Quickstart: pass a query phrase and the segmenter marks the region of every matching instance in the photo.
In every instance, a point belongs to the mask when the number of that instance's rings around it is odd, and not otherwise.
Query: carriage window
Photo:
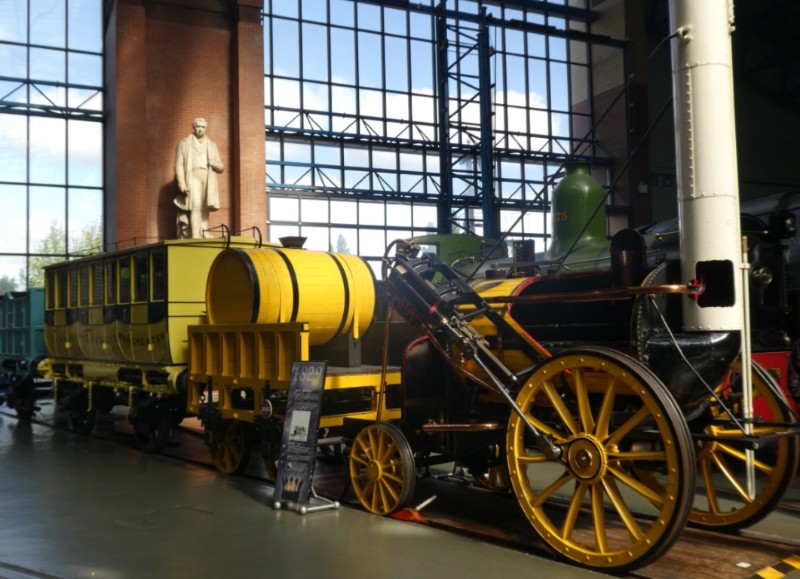
[[[46,278],[45,282],[46,292],[46,297],[47,303],[46,307],[49,311],[55,308],[56,301],[55,296],[56,298],[56,278],[54,270],[48,270],[45,274]]]
[[[119,280],[119,303],[129,303],[131,294],[130,284],[131,282],[131,272],[130,259],[126,257],[118,260]]]
[[[89,306],[89,291],[90,287],[89,276],[89,264],[82,264],[79,268],[79,297],[80,295],[79,304],[81,306]]]
[[[116,304],[117,295],[116,294],[117,287],[116,268],[116,263],[113,259],[106,262],[106,278],[107,282],[106,289],[106,302],[108,305],[112,305]]]
[[[60,269],[55,272],[56,278],[56,308],[65,308],[67,304],[67,269]]]
[[[166,260],[164,251],[157,251],[152,254],[153,293],[152,298],[154,300],[164,300],[166,292],[165,263]]]
[[[134,256],[134,276],[135,274],[134,299],[135,302],[144,302],[148,301],[149,293],[149,279],[148,256],[147,254],[141,254]]]
[[[78,272],[76,267],[70,267],[68,271],[69,279],[69,307],[77,307],[78,289]]]
[[[96,262],[91,265],[92,277],[92,284],[91,305],[102,305],[103,303],[104,284],[103,271],[103,264],[100,262]]]

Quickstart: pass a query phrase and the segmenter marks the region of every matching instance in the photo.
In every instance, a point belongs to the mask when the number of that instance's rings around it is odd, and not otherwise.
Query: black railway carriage
[[[261,245],[254,238],[229,238],[170,240],[64,262],[45,267],[45,339],[49,357],[41,367],[41,373],[53,379],[56,401],[68,414],[71,427],[78,431],[91,432],[98,412],[109,412],[114,405],[127,405],[141,448],[150,451],[158,450],[165,444],[170,425],[177,424],[185,414],[184,378],[187,362],[187,326],[204,321],[206,280],[211,262],[226,247],[250,247]]]

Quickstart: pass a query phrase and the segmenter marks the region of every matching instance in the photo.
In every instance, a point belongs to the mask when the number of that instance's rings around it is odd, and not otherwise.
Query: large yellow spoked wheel
[[[664,553],[672,545],[685,526],[691,505],[695,471],[690,432],[677,404],[661,382],[644,366],[621,353],[603,348],[582,348],[562,351],[539,366],[523,386],[516,400],[525,416],[541,432],[546,433],[561,450],[561,456],[550,460],[537,448],[524,421],[512,412],[507,435],[507,456],[511,482],[522,509],[538,533],[563,558],[583,566],[617,573],[647,564]],[[635,470],[652,471],[661,487],[655,490],[631,474]]]
[[[352,487],[361,505],[370,512],[381,515],[391,514],[406,505],[413,495],[416,479],[416,470],[413,456],[409,443],[399,429],[390,423],[380,422],[367,426],[361,430],[355,438],[350,451],[349,466]]]
[[[239,474],[248,466],[251,454],[253,438],[252,425],[248,423],[236,420],[225,420],[223,426],[224,436],[221,442],[210,447],[211,455],[214,465],[220,473],[227,475]]]
[[[741,363],[737,361],[732,367],[730,379],[715,389],[715,393],[724,404],[713,398],[706,416],[701,418],[708,420],[703,433],[718,440],[700,440],[697,456],[699,482],[705,487],[705,496],[698,496],[690,515],[690,523],[725,531],[746,527],[764,518],[778,503],[791,483],[798,468],[800,442],[797,436],[779,437],[753,451],[754,485],[752,496],[748,491],[746,457],[741,445],[735,445],[736,440],[744,438],[743,432],[730,421],[730,412],[741,424],[743,420],[741,395],[742,389]],[[754,424],[753,432],[754,436],[767,436],[779,434],[796,421],[778,386],[761,366],[753,363],[751,375],[755,419],[767,421],[765,425]]]

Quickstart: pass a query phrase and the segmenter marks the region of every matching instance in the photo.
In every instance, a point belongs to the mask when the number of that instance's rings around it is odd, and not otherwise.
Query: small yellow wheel
[[[392,424],[382,422],[369,425],[362,429],[355,438],[350,451],[349,466],[351,482],[355,493],[362,506],[370,512],[381,515],[391,514],[406,505],[413,495],[416,479],[416,470],[413,455],[409,444],[400,430]]]
[[[511,482],[522,509],[537,532],[563,558],[580,565],[615,573],[637,568],[659,557],[673,544],[685,526],[691,505],[695,473],[690,433],[679,408],[664,386],[645,366],[618,352],[602,348],[565,349],[536,368],[517,396],[517,402],[526,418],[561,449],[560,458],[548,458],[536,445],[525,423],[516,413],[511,414],[507,435],[507,456]],[[661,488],[655,490],[631,474],[635,470],[654,471]]]
[[[220,473],[227,475],[239,474],[249,465],[253,438],[251,424],[236,420],[226,420],[223,425],[224,437],[221,443],[210,446],[211,455],[214,465]]]
[[[725,404],[727,410],[715,399],[711,400],[704,433],[718,439],[702,442],[697,452],[699,482],[705,487],[705,496],[698,496],[690,515],[690,522],[697,525],[727,531],[742,528],[760,521],[778,504],[791,483],[798,468],[800,442],[797,436],[779,437],[753,452],[754,476],[753,496],[747,491],[746,456],[741,446],[734,443],[745,435],[729,420],[731,412],[738,421],[743,421],[741,395],[741,364],[738,360],[732,367],[730,379],[715,389],[715,393]],[[765,436],[780,434],[796,421],[778,386],[761,366],[753,364],[751,375],[755,418],[783,425],[777,426],[756,424],[753,430],[754,435]]]

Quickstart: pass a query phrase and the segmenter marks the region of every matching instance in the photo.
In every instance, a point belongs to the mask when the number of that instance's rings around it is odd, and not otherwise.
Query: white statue
[[[178,238],[201,238],[208,227],[208,213],[219,208],[219,193],[216,173],[221,173],[224,169],[216,144],[205,136],[207,122],[202,118],[196,118],[193,122],[193,133],[180,141],[176,149],[175,174],[179,191],[173,202],[178,207],[177,226]]]

